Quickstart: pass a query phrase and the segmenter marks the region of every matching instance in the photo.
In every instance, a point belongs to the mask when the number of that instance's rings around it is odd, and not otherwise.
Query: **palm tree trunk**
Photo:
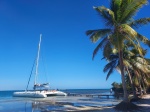
[[[142,96],[143,95],[141,83],[139,85],[140,92],[140,96]]]
[[[146,89],[144,81],[144,77],[145,78],[143,74],[142,80],[143,90],[143,94],[146,95],[147,93],[146,94]]]
[[[147,82],[145,74],[143,76],[143,82],[145,86],[145,89],[144,94],[147,94],[147,91],[146,93],[147,89],[148,82]]]
[[[123,101],[125,102],[129,102],[128,96],[127,89],[125,81],[124,69],[123,60],[123,54],[122,50],[119,50],[119,56],[120,64],[121,74],[122,84],[124,93],[124,97]]]
[[[128,68],[126,66],[126,69],[128,73],[129,79],[133,93],[134,98],[137,98],[136,91],[135,92],[135,87],[134,87],[132,79]]]
[[[138,78],[139,84],[140,96],[144,95],[143,94],[142,90],[143,91],[141,84],[142,85],[141,81],[141,77],[139,76]]]
[[[139,85],[139,89],[140,95],[141,97],[143,95],[142,91],[141,80],[141,76],[140,76],[138,71],[134,70],[136,71],[134,71],[137,77]]]

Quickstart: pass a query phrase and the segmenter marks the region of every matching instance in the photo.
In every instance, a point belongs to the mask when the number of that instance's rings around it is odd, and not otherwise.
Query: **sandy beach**
[[[84,105],[79,104],[81,103],[79,102],[76,103],[81,105],[72,105],[74,104],[70,102],[63,102],[57,101],[59,102],[52,102],[54,103],[53,105],[63,106],[62,105],[66,108],[63,110],[59,110],[59,107],[58,110],[56,109],[58,111],[69,111],[82,112],[80,111],[87,112],[121,112],[123,111],[119,111],[114,109],[114,105],[115,105],[121,101],[118,102],[115,102],[114,104],[107,106],[107,103],[106,105],[106,106],[97,106],[99,105],[95,106],[89,105],[90,106]],[[132,112],[149,112],[150,108],[150,94],[146,95],[144,95],[139,101],[135,102],[132,102],[140,107],[139,108],[138,110],[129,111]],[[49,100],[45,100],[43,101],[38,101],[41,103],[39,104],[42,108],[43,107],[47,105],[48,107],[48,105],[53,103],[48,101]],[[90,102],[85,102],[88,103],[92,103],[92,101]],[[48,111],[43,111],[46,112],[50,112]],[[103,101],[102,103],[104,103]],[[104,102],[106,103],[108,102]],[[113,103],[113,100],[112,101]]]
[[[132,112],[150,112],[150,94],[146,94],[148,95],[143,95],[141,99],[139,101],[135,102],[132,102],[140,107],[139,108],[138,110],[129,111]],[[103,107],[98,110],[93,111],[95,110],[91,110],[91,112],[100,112],[98,111],[103,112],[120,112],[122,111],[118,111],[114,109],[114,106],[110,106],[112,107]],[[90,112],[90,110],[88,111]]]
[[[22,98],[18,98],[10,100],[0,102],[0,112],[67,112],[65,111],[84,112],[121,112],[123,111],[118,111],[114,109],[114,106],[122,101],[120,98],[120,100],[110,99],[112,98],[106,99],[108,98],[101,98],[83,97],[50,97],[48,98],[40,99],[26,98],[28,99]],[[150,94],[148,95],[144,95],[139,101],[135,102],[132,102],[139,106],[139,110],[128,111],[131,112],[149,112],[150,108]]]

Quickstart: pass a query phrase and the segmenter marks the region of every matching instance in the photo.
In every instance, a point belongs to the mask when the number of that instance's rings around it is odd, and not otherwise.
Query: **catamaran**
[[[35,71],[34,86],[32,91],[30,90],[29,92],[28,87],[30,80],[31,76],[33,71],[34,65],[33,65],[30,76],[28,82],[27,86],[25,91],[21,92],[14,92],[13,95],[15,97],[27,97],[40,98],[44,98],[50,96],[64,96],[68,95],[64,92],[56,90],[49,90],[49,83],[46,83],[40,84],[37,82],[38,70],[38,63],[39,65],[38,61],[39,63],[40,50],[42,35],[43,34],[40,34],[40,38],[38,46],[38,51],[36,60],[36,64],[35,68],[36,67]]]

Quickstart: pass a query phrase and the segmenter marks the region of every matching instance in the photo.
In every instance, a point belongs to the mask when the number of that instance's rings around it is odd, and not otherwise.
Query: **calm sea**
[[[59,90],[67,93],[83,94],[103,94],[107,93],[105,94],[109,93],[109,89],[68,89],[64,90]],[[8,91],[0,91],[0,99],[7,99],[12,98],[13,92],[20,91],[22,90],[10,90]]]
[[[67,93],[71,93],[80,94],[102,94],[107,93],[105,94],[109,93],[109,89],[69,89],[65,90],[61,90]]]

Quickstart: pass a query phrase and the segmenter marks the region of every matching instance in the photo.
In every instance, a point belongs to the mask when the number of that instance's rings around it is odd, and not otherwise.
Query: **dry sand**
[[[139,101],[135,102],[132,102],[135,104],[139,106],[139,110],[127,111],[130,112],[150,112],[150,94],[146,94],[148,95],[143,95],[141,99]],[[104,107],[100,110],[98,111],[97,112],[101,111],[99,112],[120,112],[122,111],[118,111],[113,108],[115,107]],[[92,112],[96,112],[96,111],[90,111]]]

